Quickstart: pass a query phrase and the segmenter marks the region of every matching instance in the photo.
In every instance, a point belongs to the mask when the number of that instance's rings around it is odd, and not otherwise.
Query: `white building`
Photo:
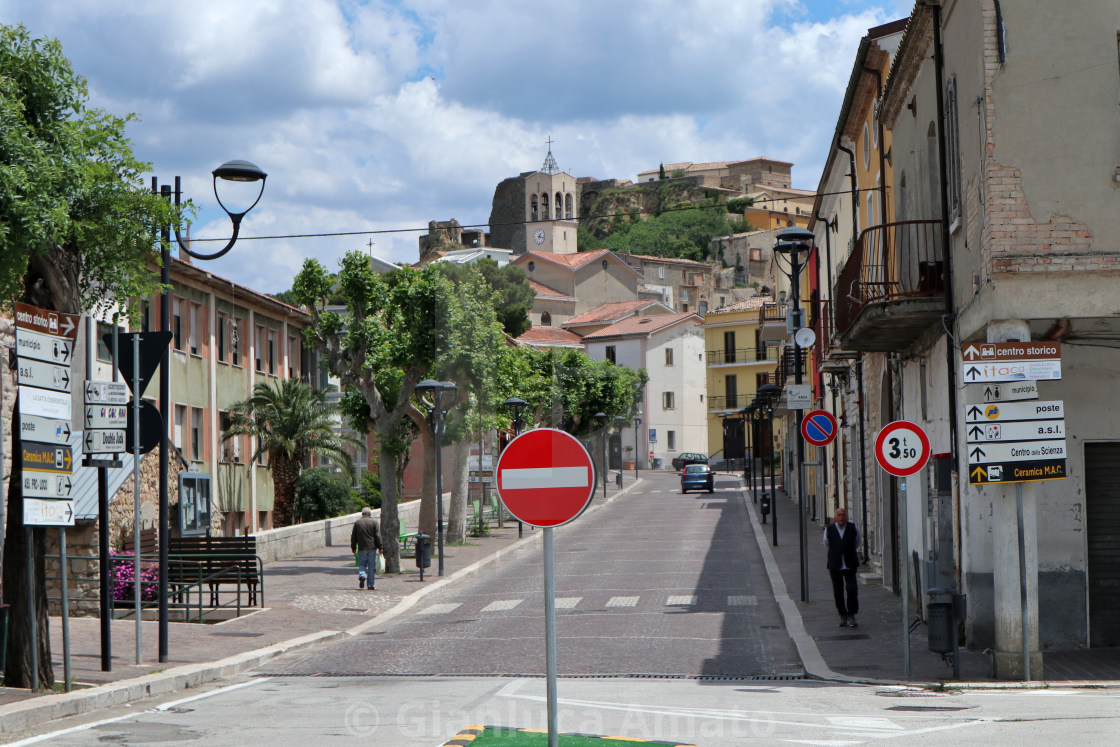
[[[644,368],[649,376],[642,409],[642,422],[636,443],[633,428],[628,426],[617,436],[618,450],[611,443],[611,468],[615,466],[613,457],[627,446],[638,445],[637,460],[640,468],[651,468],[650,457],[661,459],[663,467],[668,468],[671,458],[682,452],[707,452],[705,342],[701,316],[689,313],[632,316],[583,337],[585,351],[593,360],[605,360],[637,370]]]

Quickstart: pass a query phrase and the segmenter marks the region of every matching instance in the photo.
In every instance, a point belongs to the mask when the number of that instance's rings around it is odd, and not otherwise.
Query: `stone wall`
[[[526,220],[525,209],[525,197],[524,176],[506,178],[496,186],[492,203],[492,210],[488,221],[491,231],[491,243],[494,247],[510,249],[516,254],[523,254],[526,249],[525,229],[522,224]]]
[[[255,535],[258,554],[265,564],[278,560],[295,556],[328,546],[345,546],[349,544],[352,525],[360,518],[360,512],[340,517],[259,532]],[[418,526],[420,501],[416,500],[398,505],[400,527],[414,529]],[[380,520],[380,508],[374,511],[374,518]]]
[[[15,371],[9,369],[9,362],[14,356],[15,341],[14,336],[14,323],[12,319],[0,316],[0,349],[4,354],[0,356],[0,429],[0,448],[3,452],[3,460],[0,464],[0,500],[7,501],[7,476],[11,474],[12,419],[16,389]],[[0,525],[0,533],[5,529]]]

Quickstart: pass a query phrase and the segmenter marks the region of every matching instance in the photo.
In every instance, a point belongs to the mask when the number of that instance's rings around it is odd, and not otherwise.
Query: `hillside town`
[[[803,723],[764,722],[788,741],[908,738],[949,727],[997,743],[1027,735],[1003,724],[1038,713],[1049,738],[1065,734],[1032,688],[1059,688],[1088,717],[1112,720],[1076,688],[1120,687],[1120,524],[1113,351],[1118,347],[1120,229],[1109,206],[1120,183],[1117,58],[1115,6],[1091,1],[1053,9],[1012,0],[917,0],[907,16],[866,28],[845,63],[841,104],[818,130],[824,167],[814,172],[783,152],[721,154],[729,160],[633,162],[631,174],[578,174],[579,145],[544,143],[536,160],[474,197],[491,205],[485,224],[433,202],[408,258],[378,252],[374,240],[336,260],[308,251],[284,288],[251,287],[212,268],[228,252],[256,263],[241,221],[280,187],[250,161],[229,161],[213,171],[214,195],[233,231],[224,250],[195,237],[180,183],[125,188],[119,205],[70,194],[60,207],[28,186],[34,155],[0,149],[4,306],[0,308],[0,556],[0,739],[53,735],[135,700],[132,677],[190,666],[206,674],[155,686],[145,697],[270,679],[310,698],[297,677],[367,678],[415,703],[442,697],[454,719],[425,704],[420,726],[354,702],[329,717],[295,706],[291,723],[346,723],[343,735],[391,744],[458,744],[516,730],[602,734],[694,744],[742,744],[749,702],[720,691],[718,728],[693,685],[771,679]],[[640,718],[679,705],[679,724],[630,727],[608,708],[613,692],[579,678],[629,678]],[[886,725],[874,691],[944,700],[959,712]],[[0,82],[37,53],[23,26],[4,26]],[[498,678],[505,688],[480,705],[449,684],[422,690],[416,678]],[[249,184],[256,201],[241,213],[221,201],[225,181]],[[857,717],[824,719],[807,704],[803,679],[820,680],[823,708]],[[510,468],[518,444],[535,431],[556,440]],[[979,693],[1014,682],[1027,702],[1006,707]],[[561,489],[589,490],[563,517]],[[485,721],[508,695],[530,704]],[[577,729],[577,696],[600,725]],[[123,740],[149,727],[121,712]],[[540,491],[526,510],[514,474]],[[371,519],[376,547],[355,538]],[[75,700],[53,706],[52,685]],[[70,206],[66,227],[45,228]],[[570,447],[579,468],[555,456]]]

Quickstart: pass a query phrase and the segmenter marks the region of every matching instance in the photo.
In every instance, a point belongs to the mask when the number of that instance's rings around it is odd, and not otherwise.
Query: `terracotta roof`
[[[748,311],[761,309],[766,304],[771,304],[775,302],[772,296],[755,296],[748,299],[709,312],[709,315],[714,314]]]
[[[659,302],[648,300],[635,300],[631,301],[616,302],[604,304],[571,319],[564,323],[565,327],[576,325],[602,323],[612,323],[631,315],[636,314]]]
[[[527,251],[515,260],[513,264],[523,264],[528,258],[543,260],[573,270],[578,270],[596,260],[609,255],[613,256],[624,267],[637,275],[639,273],[616,256],[608,249],[601,249],[588,252],[581,252],[569,254],[560,254],[548,252]]]
[[[534,325],[527,331],[517,338],[517,342],[533,345],[561,345],[580,346],[582,338],[578,335],[560,327]]]
[[[606,338],[633,335],[645,335],[674,325],[689,319],[695,319],[698,324],[703,320],[696,314],[688,312],[684,313],[653,315],[646,315],[629,317],[609,326],[585,336],[584,341]]]
[[[536,295],[540,297],[561,300],[575,300],[574,298],[563,293],[531,279],[526,280]]]
[[[628,253],[626,256],[648,261],[661,262],[677,264],[681,264],[705,268],[710,268],[714,265],[708,263],[696,261],[677,258],[672,258]]]

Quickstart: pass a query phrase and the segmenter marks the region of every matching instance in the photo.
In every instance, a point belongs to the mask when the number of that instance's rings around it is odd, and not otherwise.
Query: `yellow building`
[[[760,324],[762,312],[766,304],[773,304],[773,298],[758,296],[706,314],[704,323],[707,379],[708,453],[713,464],[727,458],[742,459],[746,433],[739,412],[753,401],[759,386],[773,382],[778,362],[778,346],[764,342]]]

